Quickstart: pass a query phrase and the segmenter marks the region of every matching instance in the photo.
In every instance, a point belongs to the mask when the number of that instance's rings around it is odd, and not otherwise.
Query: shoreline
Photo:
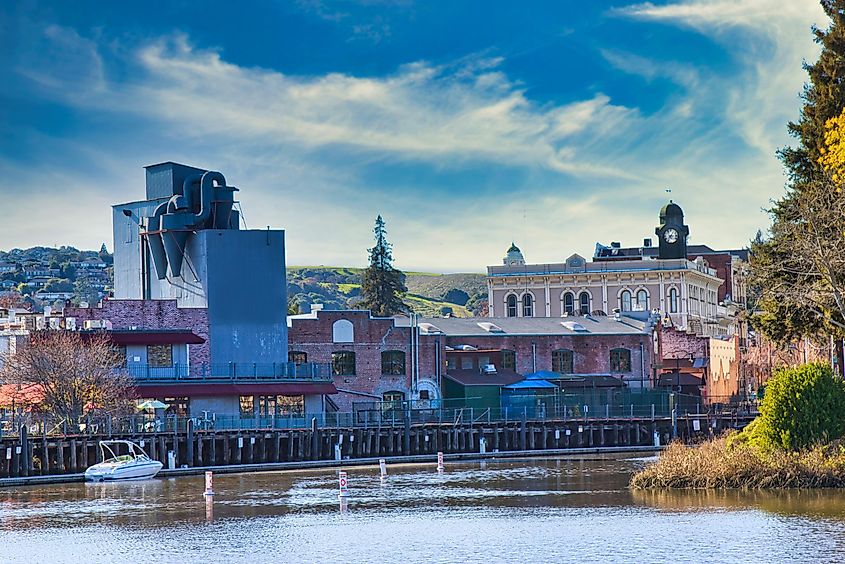
[[[359,458],[339,460],[326,460],[213,466],[203,466],[172,469],[162,469],[155,478],[166,478],[197,475],[203,475],[207,470],[219,474],[227,474],[339,468],[344,467],[361,467],[378,466],[380,458],[391,464],[402,464],[437,463],[437,455],[426,454],[424,455],[409,455]],[[598,447],[509,451],[481,453],[460,453],[444,454],[444,461],[457,462],[514,458],[535,458],[561,456],[580,456],[594,454],[623,454],[656,453],[662,451],[664,447],[645,446],[625,446],[621,447]],[[0,478],[0,488],[35,485],[85,482],[84,473],[6,478]]]

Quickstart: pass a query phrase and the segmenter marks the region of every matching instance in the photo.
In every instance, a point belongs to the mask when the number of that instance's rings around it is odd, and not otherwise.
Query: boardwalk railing
[[[381,402],[354,403],[352,412],[303,413],[291,412],[254,416],[224,416],[205,413],[202,417],[189,417],[172,414],[157,415],[149,412],[120,417],[90,414],[74,422],[31,413],[0,413],[0,436],[17,436],[21,425],[26,425],[30,435],[94,435],[178,433],[187,431],[189,421],[194,431],[301,429],[310,428],[314,419],[319,427],[342,428],[375,428],[425,424],[461,426],[489,423],[564,421],[618,420],[622,421],[666,419],[688,416],[750,416],[756,411],[752,405],[736,405],[732,411],[722,404],[709,408],[692,396],[684,397],[672,393],[644,392],[611,395],[609,402],[607,394],[558,394],[532,397],[531,401],[494,407],[478,406],[480,397],[460,400]]]
[[[204,382],[217,383],[231,381],[248,381],[252,380],[269,381],[311,381],[330,382],[332,378],[330,363],[305,363],[281,362],[279,363],[233,363],[188,365],[184,364],[176,364],[165,366],[131,363],[121,370],[129,374],[139,385],[178,382]]]

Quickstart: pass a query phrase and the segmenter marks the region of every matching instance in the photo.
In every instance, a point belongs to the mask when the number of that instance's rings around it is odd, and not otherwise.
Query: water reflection
[[[784,516],[802,516],[845,520],[845,491],[825,489],[820,490],[752,491],[730,491],[708,490],[676,491],[633,491],[633,498],[637,503],[663,510],[685,512],[694,510],[699,511],[718,509],[736,510],[757,509]]]
[[[214,476],[214,496],[203,496],[204,476],[109,484],[68,484],[0,490],[1,561],[90,562],[137,562],[139,553],[151,555],[147,560],[248,561],[319,561],[380,562],[410,559],[435,562],[580,561],[830,561],[845,550],[841,531],[845,505],[845,492],[831,491],[765,493],[755,492],[645,492],[628,490],[629,475],[648,460],[617,457],[574,457],[451,463],[440,473],[434,465],[392,465],[383,479],[378,466],[347,468],[350,497],[338,498],[338,471],[326,470]]]

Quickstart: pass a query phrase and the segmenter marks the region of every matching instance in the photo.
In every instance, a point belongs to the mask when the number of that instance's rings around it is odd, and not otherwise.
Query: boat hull
[[[139,480],[153,478],[162,468],[162,463],[157,461],[147,461],[142,463],[122,465],[109,465],[101,464],[95,465],[87,469],[85,473],[85,477],[87,481],[97,481],[95,482],[107,481]]]

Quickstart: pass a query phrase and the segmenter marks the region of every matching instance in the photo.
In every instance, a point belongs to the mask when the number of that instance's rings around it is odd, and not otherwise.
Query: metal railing
[[[241,363],[201,364],[196,365],[178,364],[163,366],[130,363],[120,370],[127,372],[140,386],[147,383],[166,383],[187,381],[194,382],[216,382],[253,380],[258,381],[313,381],[328,382],[332,380],[331,367],[330,363],[305,363],[281,362],[279,363]]]
[[[737,406],[733,410],[724,405],[713,407],[702,404],[700,397],[650,391],[612,394],[607,399],[605,394],[551,394],[547,396],[529,396],[533,401],[494,406],[479,406],[479,398],[467,398],[459,400],[435,400],[388,402],[365,402],[354,404],[351,412],[302,413],[294,412],[262,416],[229,416],[209,414],[202,417],[187,417],[168,414],[161,416],[145,413],[122,417],[96,416],[90,415],[73,422],[30,413],[0,413],[0,436],[16,436],[21,425],[26,425],[31,436],[48,435],[132,435],[185,432],[190,421],[195,431],[219,431],[297,429],[309,428],[315,418],[319,427],[347,428],[400,427],[407,425],[430,424],[460,426],[476,424],[505,424],[523,421],[651,420],[684,417],[749,417],[756,411],[747,405]]]

